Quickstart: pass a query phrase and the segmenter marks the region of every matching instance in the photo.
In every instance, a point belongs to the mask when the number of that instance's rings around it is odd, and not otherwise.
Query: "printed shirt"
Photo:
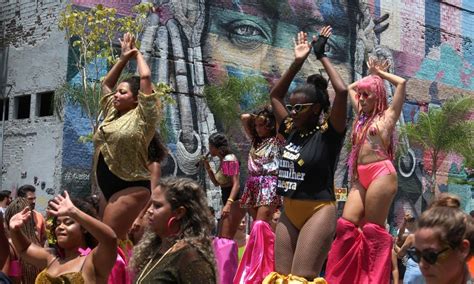
[[[265,138],[256,148],[252,145],[251,149],[249,153],[248,162],[248,173],[253,176],[258,176],[277,175],[278,172],[279,156],[280,149],[283,145],[282,141],[276,137]]]
[[[96,169],[99,156],[101,152],[105,162],[112,173],[122,179],[128,181],[148,180],[151,176],[147,167],[148,157],[148,146],[155,133],[155,126],[158,120],[158,111],[157,106],[158,94],[155,90],[154,94],[148,95],[139,92],[138,97],[138,103],[137,107],[120,116],[113,104],[113,93],[109,93],[102,98],[101,103],[104,119],[94,135],[94,143],[96,151],[94,158],[94,169]],[[167,92],[167,86],[157,91],[160,92]]]
[[[343,143],[344,133],[338,133],[329,122],[321,127],[321,129],[309,136],[305,137],[301,137],[296,129],[293,128],[293,123],[292,118],[286,117],[281,125],[279,131],[286,139],[286,144],[283,148],[279,163],[279,167],[277,189],[277,194],[294,199],[307,200],[335,201],[334,188],[334,175],[339,154]]]

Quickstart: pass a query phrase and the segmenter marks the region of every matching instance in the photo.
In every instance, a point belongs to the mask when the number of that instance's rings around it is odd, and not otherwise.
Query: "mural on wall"
[[[460,0],[449,0],[449,5],[432,0],[424,1],[412,1],[404,0],[395,5],[391,1],[377,0],[362,1],[350,0],[312,0],[290,1],[264,0],[217,0],[213,1],[197,0],[164,0],[153,2],[155,7],[142,38],[141,49],[152,68],[153,81],[169,83],[174,87],[176,104],[167,106],[165,118],[169,128],[168,143],[172,153],[165,167],[168,174],[191,176],[205,181],[205,177],[196,164],[202,154],[207,152],[208,136],[218,128],[203,96],[204,84],[216,84],[228,76],[260,76],[266,79],[270,87],[289,66],[293,58],[292,39],[298,31],[302,30],[313,35],[324,25],[332,25],[333,34],[329,41],[328,55],[347,84],[366,75],[366,60],[371,56],[387,59],[392,63],[390,71],[410,79],[407,91],[408,95],[399,124],[415,121],[418,113],[441,104],[443,100],[455,94],[474,94],[474,86],[472,66],[474,59],[472,47],[473,34],[471,13],[474,9]],[[418,213],[425,205],[429,195],[425,193],[427,175],[424,161],[426,153],[414,147],[406,137],[400,136],[398,140],[401,153],[395,162],[399,173],[400,188],[390,219],[399,220],[407,209]],[[444,155],[439,182],[441,191],[455,192],[461,196],[465,210],[471,210],[471,185],[449,184],[451,175],[467,179],[470,173],[463,167],[463,160],[454,155]],[[294,85],[312,73],[321,72],[322,66],[310,55]],[[346,153],[342,152],[336,183],[336,187],[347,187],[347,174],[344,166]],[[107,1],[106,5],[116,7],[124,14],[140,1]],[[105,1],[77,0],[73,4],[89,7]],[[66,122],[73,132],[82,135],[80,125]],[[218,194],[217,190],[207,182],[208,194]],[[64,135],[65,145],[76,137]],[[73,170],[77,162],[63,161]],[[246,157],[246,152],[242,151],[242,162]],[[386,87],[391,95],[391,88],[387,83]],[[211,200],[220,200],[215,196],[211,196]]]

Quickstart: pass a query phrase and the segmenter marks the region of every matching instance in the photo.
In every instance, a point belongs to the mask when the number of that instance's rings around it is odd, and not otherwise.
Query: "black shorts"
[[[106,164],[102,154],[100,153],[97,166],[96,173],[98,184],[107,202],[113,194],[127,188],[132,187],[146,187],[150,192],[151,188],[150,180],[130,181],[126,181],[118,177],[111,172]]]
[[[225,205],[227,201],[230,196],[232,188],[232,186],[228,186],[230,187],[221,187],[221,194],[222,204]],[[241,192],[239,191],[237,195],[237,197],[235,201],[240,200],[241,196]]]

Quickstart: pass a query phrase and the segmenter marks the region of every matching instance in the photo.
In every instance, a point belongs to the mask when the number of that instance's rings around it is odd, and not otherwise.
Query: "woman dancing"
[[[241,200],[241,207],[248,209],[254,221],[248,243],[241,261],[235,278],[233,283],[261,283],[265,276],[274,270],[274,243],[275,237],[270,224],[275,209],[281,205],[281,198],[276,192],[276,187],[278,172],[279,151],[284,142],[277,138],[275,117],[270,106],[266,106],[254,112],[256,114],[242,114],[241,120],[248,138],[253,142],[248,157],[248,175],[244,191]]]
[[[55,216],[54,229],[54,236],[57,241],[58,251],[56,255],[49,250],[34,244],[23,234],[22,229],[31,217],[30,209],[26,208],[11,218],[9,224],[12,239],[13,243],[21,258],[42,270],[37,276],[35,283],[39,284],[58,283],[71,283],[75,284],[86,283],[107,283],[109,275],[116,260],[117,250],[117,239],[113,229],[96,219],[94,210],[88,203],[70,199],[66,190],[64,196],[58,195],[49,204],[48,213]]]
[[[113,229],[120,240],[125,240],[129,229],[134,221],[149,199],[150,193],[150,172],[148,168],[148,157],[147,148],[155,133],[155,126],[158,120],[157,104],[158,94],[154,92],[151,81],[151,73],[141,53],[136,49],[134,37],[126,32],[121,43],[121,55],[119,60],[112,68],[106,76],[102,84],[102,90],[105,95],[101,102],[104,119],[94,135],[95,153],[94,160],[97,182],[107,202],[102,220]],[[140,77],[133,77],[120,82],[114,92],[113,90],[122,71],[131,58],[136,58],[138,70]],[[158,92],[167,93],[170,89],[165,85],[160,85]]]
[[[232,283],[234,277],[238,266],[238,247],[233,239],[241,220],[244,216],[244,212],[240,207],[240,198],[239,163],[236,156],[230,151],[229,142],[226,136],[220,133],[212,133],[209,138],[209,154],[213,157],[218,157],[220,161],[219,169],[214,173],[207,159],[203,160],[205,168],[211,180],[215,186],[220,186],[222,193],[222,201],[223,205],[218,233],[218,237],[215,238],[213,244],[215,252],[219,278],[219,283]]]
[[[328,82],[320,75],[312,75],[307,79],[307,83],[292,92],[285,108],[285,96],[292,81],[309,55],[311,47],[307,40],[307,34],[300,31],[295,42],[295,58],[293,63],[274,87],[270,95],[279,131],[286,139],[280,161],[277,188],[278,193],[284,196],[283,204],[284,208],[276,228],[275,263],[276,271],[267,276],[263,283],[282,283],[288,281],[292,283],[326,283],[324,279],[318,277],[332,242],[336,221],[336,210],[333,180],[336,164],[343,142],[346,124],[347,87],[324,53],[326,42],[333,30],[327,25],[321,30],[319,38],[313,42],[314,52],[328,74],[335,93],[333,107],[329,113],[330,104],[327,90]]]
[[[350,85],[349,90],[352,104],[357,113],[353,126],[352,139],[352,149],[349,159],[349,171],[352,176],[352,187],[345,205],[342,217],[337,221],[336,237],[328,258],[327,280],[331,283],[390,283],[390,266],[392,246],[392,237],[386,232],[384,224],[391,204],[396,193],[398,184],[396,171],[392,163],[394,155],[393,144],[393,136],[396,123],[401,113],[405,95],[405,79],[387,72],[389,65],[387,61],[381,63],[369,58],[368,65],[370,75]],[[388,107],[384,83],[384,78],[395,86],[394,98]]]

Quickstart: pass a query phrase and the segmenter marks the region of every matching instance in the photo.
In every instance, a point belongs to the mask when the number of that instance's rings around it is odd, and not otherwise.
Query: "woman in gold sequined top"
[[[33,243],[22,233],[21,229],[31,217],[31,210],[27,207],[10,219],[9,226],[13,243],[21,258],[42,271],[37,275],[35,283],[39,284],[60,283],[70,283],[74,284],[87,283],[107,283],[108,278],[116,259],[117,251],[116,236],[112,229],[97,219],[93,208],[87,203],[80,200],[70,199],[66,191],[63,195],[58,195],[49,204],[47,212],[55,217],[53,225],[54,236],[58,247],[57,254],[50,251]]]
[[[135,38],[126,32],[121,43],[121,57],[105,77],[102,84],[102,92],[105,94],[101,101],[101,105],[104,119],[94,135],[95,154],[94,159],[94,168],[98,184],[107,202],[104,212],[103,221],[112,228],[120,240],[125,240],[127,233],[133,222],[145,205],[150,195],[150,173],[148,167],[148,146],[154,135],[158,116],[157,105],[158,95],[153,89],[151,79],[151,72],[142,55],[135,46]],[[116,86],[119,76],[127,63],[132,58],[136,59],[139,76],[124,80]],[[168,92],[169,88],[163,84],[158,86],[158,92]]]

